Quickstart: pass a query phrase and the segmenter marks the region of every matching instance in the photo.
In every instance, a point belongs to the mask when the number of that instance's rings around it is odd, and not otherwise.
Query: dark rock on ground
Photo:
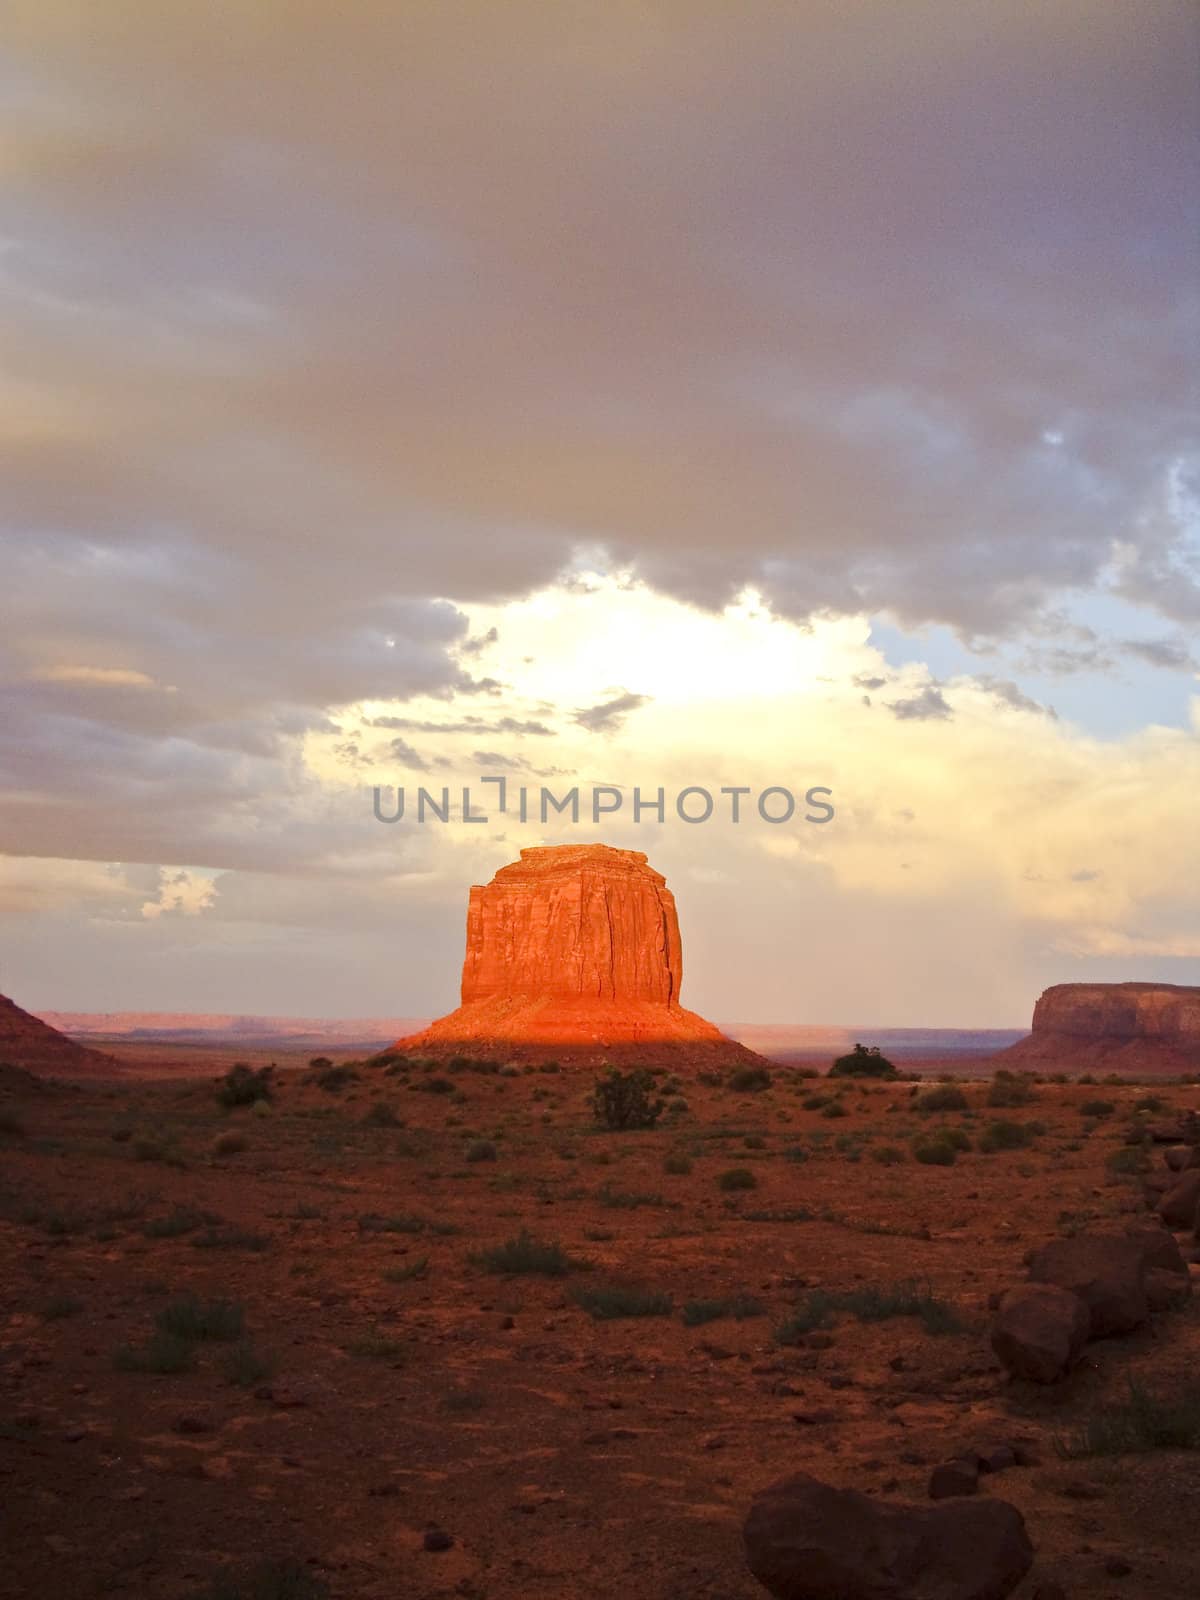
[[[755,1497],[743,1532],[750,1571],[777,1600],[1006,1600],[1032,1565],[1033,1553],[1020,1512],[1006,1502],[985,1498],[958,1498],[927,1506],[876,1500],[855,1490],[833,1488],[803,1473],[776,1482]]]
[[[979,1485],[979,1467],[975,1461],[960,1458],[943,1463],[934,1468],[930,1478],[929,1495],[931,1499],[938,1500],[977,1493]]]
[[[1003,1295],[991,1331],[992,1348],[1006,1370],[1016,1377],[1043,1384],[1052,1383],[1064,1377],[1078,1358],[1088,1337],[1090,1322],[1089,1308],[1077,1293],[1053,1283],[1032,1283],[1017,1286]]]
[[[1080,1296],[1089,1312],[1089,1338],[1101,1338],[1130,1332],[1147,1322],[1149,1311],[1145,1288],[1146,1260],[1144,1250],[1137,1240],[1126,1236],[1084,1235],[1051,1241],[1036,1252],[1030,1265],[1030,1278],[1035,1282],[1056,1285]]]
[[[1162,1197],[1156,1209],[1158,1214],[1169,1227],[1190,1228],[1196,1225],[1197,1211],[1200,1206],[1200,1169],[1188,1172],[1174,1184]]]

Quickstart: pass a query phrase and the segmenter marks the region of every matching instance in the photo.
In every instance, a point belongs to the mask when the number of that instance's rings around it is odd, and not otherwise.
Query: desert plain
[[[747,1568],[741,1529],[754,1494],[793,1471],[885,1499],[929,1504],[931,1476],[948,1461],[986,1463],[974,1491],[1018,1507],[1036,1555],[1015,1595],[1137,1600],[1193,1593],[1200,1552],[1200,1478],[1194,1454],[1148,1438],[1112,1454],[1102,1419],[1125,1416],[1132,1396],[1154,1396],[1171,1415],[1196,1402],[1200,1317],[1190,1294],[1126,1336],[1093,1340],[1063,1383],[1037,1385],[1005,1374],[988,1341],[997,1296],[1024,1278],[1026,1254],[1051,1239],[1145,1225],[1162,1156],[1152,1132],[1200,1106],[1195,1082],[1055,1081],[1055,1074],[954,1077],[927,1061],[919,1081],[834,1080],[786,1063],[758,1073],[657,1069],[653,1090],[665,1105],[654,1127],[610,1131],[595,1116],[595,1070],[550,1066],[275,1054],[268,1099],[223,1105],[231,1052],[160,1044],[124,1050],[125,1074],[74,1082],[0,1074],[0,1492],[5,1530],[0,1595],[92,1597],[548,1600],[754,1600],[765,1592]],[[243,1047],[235,1053],[257,1071],[271,1058]]]

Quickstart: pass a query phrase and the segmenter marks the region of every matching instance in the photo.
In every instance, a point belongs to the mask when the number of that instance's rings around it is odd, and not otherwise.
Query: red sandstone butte
[[[587,1063],[633,1059],[649,1064],[682,1058],[704,1064],[757,1062],[759,1058],[679,1003],[682,969],[681,945],[674,896],[643,853],[593,844],[524,848],[518,861],[500,869],[489,884],[470,888],[460,1007],[419,1033],[399,1040],[393,1049],[431,1056],[463,1055],[508,1060],[558,1059]]]
[[[46,1076],[79,1077],[112,1073],[118,1065],[111,1056],[82,1046],[23,1009],[6,996],[0,995],[0,1062]]]
[[[1200,987],[1148,982],[1058,984],[1046,990],[1035,1004],[1031,1034],[995,1057],[996,1062],[1038,1070],[1095,1071],[1126,1073],[1186,1073],[1200,1070]]]

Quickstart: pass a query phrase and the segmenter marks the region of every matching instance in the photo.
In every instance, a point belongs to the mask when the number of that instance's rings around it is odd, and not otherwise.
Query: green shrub
[[[465,1154],[465,1158],[469,1163],[495,1162],[497,1158],[497,1152],[495,1144],[486,1140],[476,1140],[469,1145]]]
[[[717,1181],[719,1190],[729,1192],[755,1189],[757,1185],[757,1178],[753,1172],[745,1168],[733,1168],[725,1171],[720,1174]]]
[[[189,1370],[193,1363],[193,1347],[191,1342],[160,1330],[153,1335],[143,1347],[120,1346],[114,1353],[114,1364],[117,1370],[165,1375],[173,1375]]]
[[[885,1145],[873,1148],[870,1152],[871,1159],[880,1165],[892,1165],[902,1163],[905,1159],[904,1151],[894,1145]]]
[[[1001,1120],[989,1123],[978,1137],[978,1147],[981,1152],[987,1154],[1003,1151],[1027,1148],[1035,1141],[1034,1125]]]
[[[350,1354],[361,1358],[385,1361],[396,1363],[402,1360],[405,1354],[405,1348],[402,1342],[383,1331],[378,1329],[372,1330],[352,1341],[347,1348]]]
[[[826,1119],[833,1119],[845,1117],[849,1113],[841,1100],[835,1098],[828,1101],[823,1107],[821,1113],[822,1117]]]
[[[421,1256],[409,1263],[389,1269],[384,1275],[386,1281],[395,1283],[419,1280],[424,1278],[427,1274],[429,1260],[428,1256]]]
[[[156,1325],[162,1333],[181,1339],[192,1341],[228,1341],[240,1338],[244,1324],[244,1309],[239,1303],[223,1299],[204,1301],[189,1293],[176,1297],[157,1314]]]
[[[390,1128],[403,1128],[404,1122],[390,1103],[385,1101],[376,1101],[368,1110],[363,1119],[364,1124],[371,1127]]]
[[[968,1109],[969,1102],[961,1089],[954,1085],[943,1085],[920,1093],[914,1100],[914,1108],[918,1113],[925,1114],[952,1111],[962,1111]]]
[[[878,1322],[896,1317],[913,1315],[920,1318],[927,1332],[937,1335],[961,1331],[962,1324],[954,1306],[941,1298],[928,1287],[922,1287],[911,1279],[891,1286],[863,1288],[835,1293],[823,1290],[812,1290],[800,1300],[792,1314],[775,1332],[776,1343],[786,1344],[799,1343],[806,1334],[827,1326],[836,1314],[847,1313],[864,1322]]]
[[[269,1242],[266,1236],[234,1226],[208,1228],[191,1239],[192,1245],[197,1248],[214,1249],[245,1250],[255,1252],[260,1252],[266,1250]]]
[[[613,1131],[650,1128],[656,1124],[665,1107],[665,1100],[651,1097],[654,1079],[646,1069],[636,1069],[626,1072],[610,1069],[595,1084],[593,1092],[593,1112],[598,1123]]]
[[[148,1220],[143,1227],[144,1236],[148,1238],[169,1238],[178,1237],[194,1231],[203,1224],[214,1225],[218,1219],[207,1213],[198,1211],[186,1206],[177,1206],[164,1217]]]
[[[809,1153],[805,1147],[797,1145],[789,1147],[784,1151],[784,1159],[793,1164],[800,1164],[809,1160]]]
[[[1148,1153],[1141,1145],[1123,1147],[1114,1151],[1107,1157],[1106,1164],[1109,1170],[1117,1174],[1126,1175],[1140,1174],[1148,1170],[1150,1163]]]
[[[1200,1385],[1193,1385],[1168,1395],[1153,1395],[1130,1379],[1128,1400],[1122,1404],[1105,1406],[1089,1415],[1074,1433],[1055,1441],[1056,1452],[1066,1459],[1148,1452],[1159,1449],[1200,1450]]]
[[[317,1087],[329,1094],[339,1093],[348,1085],[360,1081],[359,1073],[348,1064],[336,1065],[331,1064],[316,1071],[314,1079]]]
[[[765,1309],[757,1299],[748,1295],[740,1294],[729,1298],[714,1300],[695,1300],[685,1303],[682,1312],[682,1320],[685,1326],[699,1326],[715,1320],[730,1318],[741,1320],[765,1315]]]
[[[994,1079],[989,1088],[986,1100],[987,1105],[992,1108],[1012,1108],[1030,1103],[1034,1098],[1033,1088],[1028,1079],[1003,1070],[996,1072]]]
[[[574,1261],[558,1242],[538,1240],[522,1229],[519,1233],[502,1244],[473,1254],[469,1258],[472,1264],[489,1273],[505,1275],[537,1275],[557,1278],[565,1275],[581,1264]]]
[[[882,1055],[878,1047],[867,1047],[857,1042],[851,1052],[835,1059],[829,1070],[829,1077],[861,1077],[881,1079],[898,1077],[898,1071],[894,1064]]]
[[[249,1148],[249,1141],[241,1132],[227,1131],[219,1135],[214,1141],[212,1148],[212,1154],[216,1157],[221,1157],[243,1153]]]
[[[912,1148],[914,1160],[925,1165],[949,1166],[954,1164],[957,1156],[957,1151],[953,1143],[943,1138],[915,1139]]]
[[[573,1299],[595,1320],[613,1320],[629,1318],[670,1315],[673,1309],[672,1297],[666,1293],[642,1289],[632,1286],[611,1284],[582,1286],[573,1290]]]
[[[679,1176],[688,1175],[693,1171],[693,1164],[690,1158],[683,1154],[669,1154],[664,1158],[663,1169],[666,1174]]]
[[[1114,1114],[1116,1107],[1114,1102],[1102,1099],[1090,1099],[1082,1104],[1079,1108],[1080,1114],[1085,1117],[1101,1120]]]
[[[770,1071],[764,1067],[747,1066],[735,1070],[728,1079],[728,1086],[737,1092],[744,1093],[761,1092],[771,1087],[772,1079]]]
[[[271,1076],[273,1068],[268,1066],[256,1071],[247,1063],[238,1062],[227,1072],[217,1088],[217,1098],[220,1104],[228,1108],[251,1105],[260,1100],[270,1099],[272,1092]]]

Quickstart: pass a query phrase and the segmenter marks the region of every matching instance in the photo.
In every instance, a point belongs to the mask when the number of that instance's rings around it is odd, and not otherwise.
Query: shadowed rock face
[[[1066,1070],[1104,1067],[1114,1070],[1189,1070],[1200,1066],[1200,987],[1133,982],[1113,984],[1062,984],[1046,990],[1035,1005],[1031,1035],[1000,1054],[1033,1067],[1057,1063]]]
[[[7,997],[0,995],[0,1061],[43,1075],[73,1076],[110,1071],[116,1066],[112,1057],[82,1046],[22,1009]]]
[[[757,1061],[752,1052],[724,1037],[715,1026],[679,1005],[683,957],[674,899],[662,875],[649,866],[645,854],[599,845],[524,848],[518,861],[499,870],[489,884],[470,889],[461,1007],[422,1032],[400,1040],[395,1048],[433,1055],[456,1053],[517,1059],[617,1060],[633,1055],[644,1061],[666,1060],[686,1045],[693,1060]]]

